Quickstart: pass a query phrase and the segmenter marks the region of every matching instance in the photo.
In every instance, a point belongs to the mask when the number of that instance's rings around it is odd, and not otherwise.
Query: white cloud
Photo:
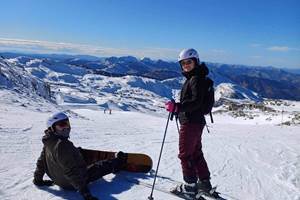
[[[271,46],[273,47],[268,47],[267,50],[274,51],[286,52],[290,50],[290,48],[286,46]]]
[[[249,45],[254,48],[261,47],[262,47],[269,51],[280,52],[298,51],[300,51],[300,49],[298,48],[294,48],[286,46],[282,46],[276,45],[268,47],[267,46],[260,43],[253,43]]]
[[[268,47],[267,50],[272,51],[284,52],[293,51],[299,51],[300,49],[296,48],[292,48],[287,46],[270,46],[272,47]]]
[[[85,54],[99,56],[121,56],[130,55],[138,57],[144,57],[159,58],[172,59],[176,58],[179,51],[178,49],[158,48],[127,49],[103,47],[83,44],[79,44],[58,42],[41,41],[35,40],[14,39],[0,38],[0,50],[20,50],[33,52],[40,53],[62,53],[81,54]]]

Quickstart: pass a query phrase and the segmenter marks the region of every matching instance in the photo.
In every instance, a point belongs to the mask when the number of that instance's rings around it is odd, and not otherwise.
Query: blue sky
[[[175,60],[181,49],[192,47],[198,50],[201,60],[205,61],[236,64],[257,65],[300,68],[300,1],[296,0],[193,0],[186,1],[170,0],[43,0],[8,0],[1,1],[0,24],[0,51],[14,51],[48,53],[88,54],[99,56],[117,56],[128,55]]]

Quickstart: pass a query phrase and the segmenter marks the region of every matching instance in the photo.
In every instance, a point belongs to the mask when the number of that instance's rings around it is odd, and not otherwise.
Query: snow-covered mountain
[[[25,93],[28,95],[33,95],[35,94],[43,97],[50,100],[50,85],[46,83],[42,80],[34,75],[34,71],[27,71],[22,63],[23,62],[27,63],[27,62],[31,64],[35,61],[25,57],[20,57],[20,59],[16,62],[8,62],[4,59],[0,59],[0,88],[12,89],[13,90],[18,91],[21,93]]]
[[[220,75],[221,79],[214,80],[218,83],[223,82],[232,82],[245,88],[255,92],[266,98],[284,99],[295,100],[300,100],[300,75],[288,72],[288,70],[280,69],[272,67],[261,67],[238,65],[233,65],[213,63],[207,63],[213,75],[215,73]],[[86,67],[90,69],[96,70],[100,73],[110,73],[113,75],[131,75],[140,76],[157,79],[158,80],[164,80],[172,78],[177,78],[181,76],[180,68],[177,62],[169,62],[161,60],[152,60],[147,58],[138,59],[134,57],[128,56],[116,58],[118,57],[103,58],[93,62],[86,60],[78,59],[72,63]]]
[[[36,94],[44,97],[61,105],[85,104],[107,108],[112,108],[116,110],[150,112],[157,114],[164,112],[164,103],[169,99],[174,98],[178,100],[180,88],[185,79],[180,73],[178,64],[173,62],[168,62],[160,60],[154,61],[148,58],[144,58],[140,60],[131,56],[119,58],[115,57],[96,59],[83,59],[80,57],[68,57],[64,58],[57,55],[54,57],[26,55],[16,56],[10,54],[0,57],[1,87],[17,90],[21,93],[25,92],[31,95]],[[261,94],[249,89],[242,84],[238,84],[235,79],[227,75],[230,67],[208,63],[210,70],[210,76],[215,82],[215,88],[216,106],[228,105],[229,101],[238,104],[262,104],[264,101]],[[244,72],[242,67],[233,66],[233,74],[239,75],[251,70],[246,67]],[[153,74],[158,73],[158,79],[147,75]],[[276,77],[279,79],[281,72],[276,72]],[[286,80],[294,76],[286,74]],[[169,78],[161,80],[165,76]],[[263,77],[267,76],[265,71]]]
[[[96,61],[88,61],[77,58],[62,60],[47,58],[36,58],[28,56],[17,56],[17,57],[6,59],[3,58],[2,61],[13,66],[19,66],[25,71],[38,79],[48,83],[75,86],[83,86],[82,81],[85,80],[84,82],[86,87],[90,86],[95,87],[94,84],[87,82],[87,80],[93,80],[94,75],[96,80],[99,76],[97,74],[111,77],[121,77],[123,81],[125,76],[128,80],[127,85],[133,88],[138,88],[152,92],[162,97],[171,98],[173,89],[179,89],[183,81],[180,74],[179,68],[177,63],[167,62],[161,60],[153,61],[148,58],[144,58],[141,60],[131,56],[118,58],[112,57]],[[212,70],[211,75],[215,81],[216,86],[225,82],[235,85],[232,81]],[[116,85],[121,81],[117,78],[110,81],[115,81]],[[238,94],[230,96],[234,97],[242,97],[243,95]],[[169,79],[160,80],[164,75]],[[107,84],[103,85],[104,90],[107,90]],[[150,77],[157,73],[157,77]],[[164,84],[172,82],[177,82],[173,84]],[[84,76],[89,75],[87,79]],[[171,75],[176,77],[167,77]],[[90,90],[92,88],[84,88]]]
[[[219,64],[213,63],[208,63],[212,70],[217,72],[222,76],[227,78],[236,84],[248,89],[254,91],[262,96],[266,98],[279,99],[300,100],[300,75],[298,74],[291,73],[283,69],[276,68],[272,67],[261,67],[238,65]]]
[[[19,56],[19,57],[7,59],[1,57],[1,86],[7,88],[18,87],[20,93],[25,92],[24,88],[34,94],[41,95],[47,98],[55,101],[59,104],[93,104],[102,107],[107,107],[119,110],[137,110],[142,112],[155,111],[160,111],[167,99],[172,97],[172,88],[170,88],[158,80],[143,77],[133,76],[119,76],[113,77],[92,73],[87,68],[73,64],[69,64],[60,60],[33,58],[26,56]]]
[[[99,74],[107,76],[123,76],[130,75],[155,79],[161,81],[173,78],[177,78],[181,77],[181,73],[180,68],[177,62],[173,62],[160,60],[152,60],[149,58],[138,59],[134,57],[130,56],[119,57],[99,58],[91,56],[84,56],[80,55],[76,56],[66,55],[25,55],[10,53],[1,53],[6,59],[21,57],[20,62],[24,65],[29,58],[43,60],[44,63],[48,63],[60,68],[59,65],[67,65],[84,69],[89,73]],[[280,69],[272,67],[261,67],[238,65],[233,65],[213,63],[207,63],[213,77],[217,85],[221,83],[231,83],[255,92],[256,93],[265,98],[279,99],[300,100],[300,75],[288,72],[288,70]],[[73,78],[68,76],[67,75],[66,79]]]

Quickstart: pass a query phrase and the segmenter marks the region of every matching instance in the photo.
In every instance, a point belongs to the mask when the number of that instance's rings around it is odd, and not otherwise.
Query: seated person
[[[45,130],[45,134],[42,139],[44,145],[40,156],[37,161],[33,183],[37,186],[50,186],[55,184],[64,189],[75,189],[82,195],[85,200],[97,200],[97,198],[92,196],[88,188],[88,183],[96,180],[108,174],[120,171],[126,162],[126,154],[122,152],[118,152],[115,158],[96,162],[88,166],[85,161],[84,158],[80,152],[80,148],[75,147],[69,139],[71,129],[68,116],[61,112],[49,118],[47,122],[47,130]],[[45,173],[49,176],[51,180],[42,180]]]

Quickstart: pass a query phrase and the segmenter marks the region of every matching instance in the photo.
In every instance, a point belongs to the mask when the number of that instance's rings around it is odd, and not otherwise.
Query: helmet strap
[[[196,58],[191,58],[194,60],[195,64],[200,66],[200,60]]]
[[[55,129],[52,125],[49,129],[52,131],[50,132],[55,132]]]

